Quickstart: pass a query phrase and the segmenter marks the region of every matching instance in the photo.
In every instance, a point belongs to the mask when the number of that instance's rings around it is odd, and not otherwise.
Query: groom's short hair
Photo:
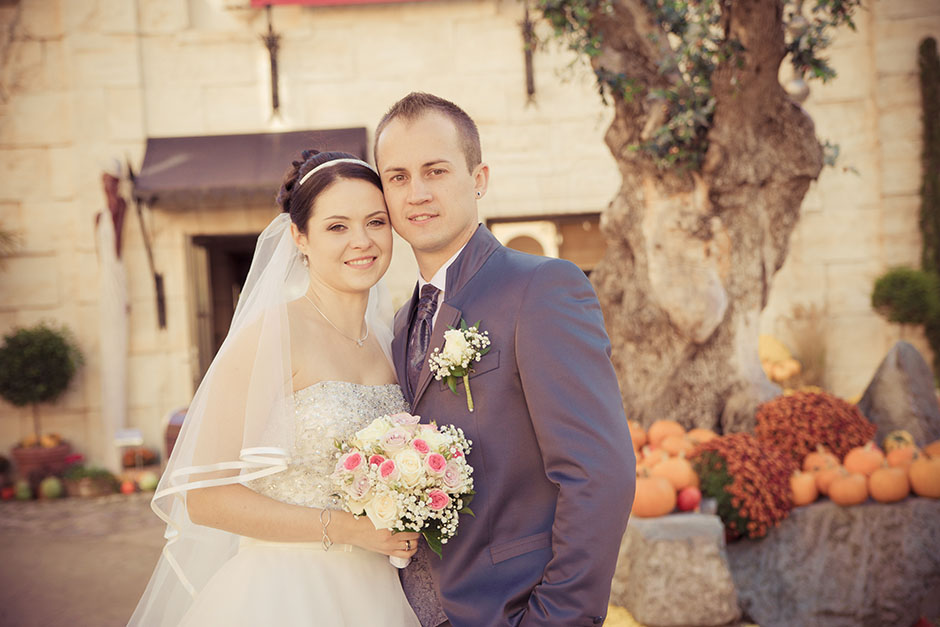
[[[430,112],[436,112],[443,115],[451,120],[457,129],[462,149],[465,155],[468,169],[472,172],[474,167],[482,162],[482,154],[479,134],[477,126],[470,116],[457,105],[450,101],[431,94],[420,92],[412,92],[395,103],[385,114],[376,128],[373,154],[377,157],[376,149],[380,135],[388,124],[396,118],[401,118],[407,121],[412,121],[424,114]]]

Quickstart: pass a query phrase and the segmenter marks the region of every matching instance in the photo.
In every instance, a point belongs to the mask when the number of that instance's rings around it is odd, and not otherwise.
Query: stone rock
[[[913,625],[921,616],[936,617],[940,608],[940,500],[910,497],[900,503],[884,504],[869,502],[853,507],[841,507],[827,500],[793,510],[788,518],[761,540],[742,540],[728,545],[727,552],[742,609],[748,618],[763,627],[810,625],[817,627],[873,627]]]
[[[934,386],[934,377],[931,369],[917,350],[909,343],[899,341],[890,350],[880,365],[858,405],[863,414],[877,425],[876,442],[880,445],[887,434],[896,429],[906,430],[913,436],[918,446],[923,446],[940,438],[940,411]]]
[[[616,570],[612,583],[611,604],[625,607],[638,622],[652,627],[681,626],[711,626],[724,625],[737,619],[740,615],[733,581],[726,557],[723,525],[717,516],[691,513],[673,515],[651,519],[631,518],[623,538]]]

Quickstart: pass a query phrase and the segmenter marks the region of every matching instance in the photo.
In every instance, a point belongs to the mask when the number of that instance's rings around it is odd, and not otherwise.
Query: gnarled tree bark
[[[604,215],[603,227],[609,248],[605,258],[592,275],[605,315],[628,417],[647,425],[655,419],[672,418],[688,427],[699,426],[730,432],[752,429],[755,406],[781,391],[764,376],[758,356],[759,314],[767,302],[772,280],[786,258],[790,234],[798,220],[802,199],[823,166],[823,152],[809,115],[789,98],[778,81],[778,69],[785,55],[782,0],[726,0],[721,7],[726,38],[739,40],[745,50],[719,66],[712,76],[715,110],[702,172],[686,175],[659,170],[649,156],[631,149],[662,122],[662,105],[651,99],[614,97],[615,116],[605,139],[619,166],[624,183]],[[594,24],[603,36],[603,52],[592,60],[593,68],[620,72],[648,86],[668,88],[670,77],[657,71],[665,61],[667,34],[652,20],[642,0],[614,0],[612,12],[594,17]]]

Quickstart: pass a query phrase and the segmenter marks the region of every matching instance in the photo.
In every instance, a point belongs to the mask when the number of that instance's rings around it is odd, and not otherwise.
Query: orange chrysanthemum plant
[[[760,538],[787,516],[792,506],[790,494],[790,477],[797,468],[796,463],[787,455],[763,444],[752,434],[738,433],[718,437],[697,446],[691,460],[700,480],[703,495],[716,499],[718,514],[730,535],[734,537]]]
[[[822,445],[841,459],[853,448],[864,444],[874,437],[877,427],[865,418],[855,405],[825,392],[798,392],[790,395],[777,397],[760,405],[757,410],[755,434],[763,442],[765,447],[773,446],[791,456],[795,462],[801,463],[805,456]]]

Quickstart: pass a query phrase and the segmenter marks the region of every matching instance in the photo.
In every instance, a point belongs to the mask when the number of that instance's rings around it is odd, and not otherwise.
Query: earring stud
[[[482,197],[482,193],[479,191],[477,191],[476,194],[477,198],[481,198]]]

